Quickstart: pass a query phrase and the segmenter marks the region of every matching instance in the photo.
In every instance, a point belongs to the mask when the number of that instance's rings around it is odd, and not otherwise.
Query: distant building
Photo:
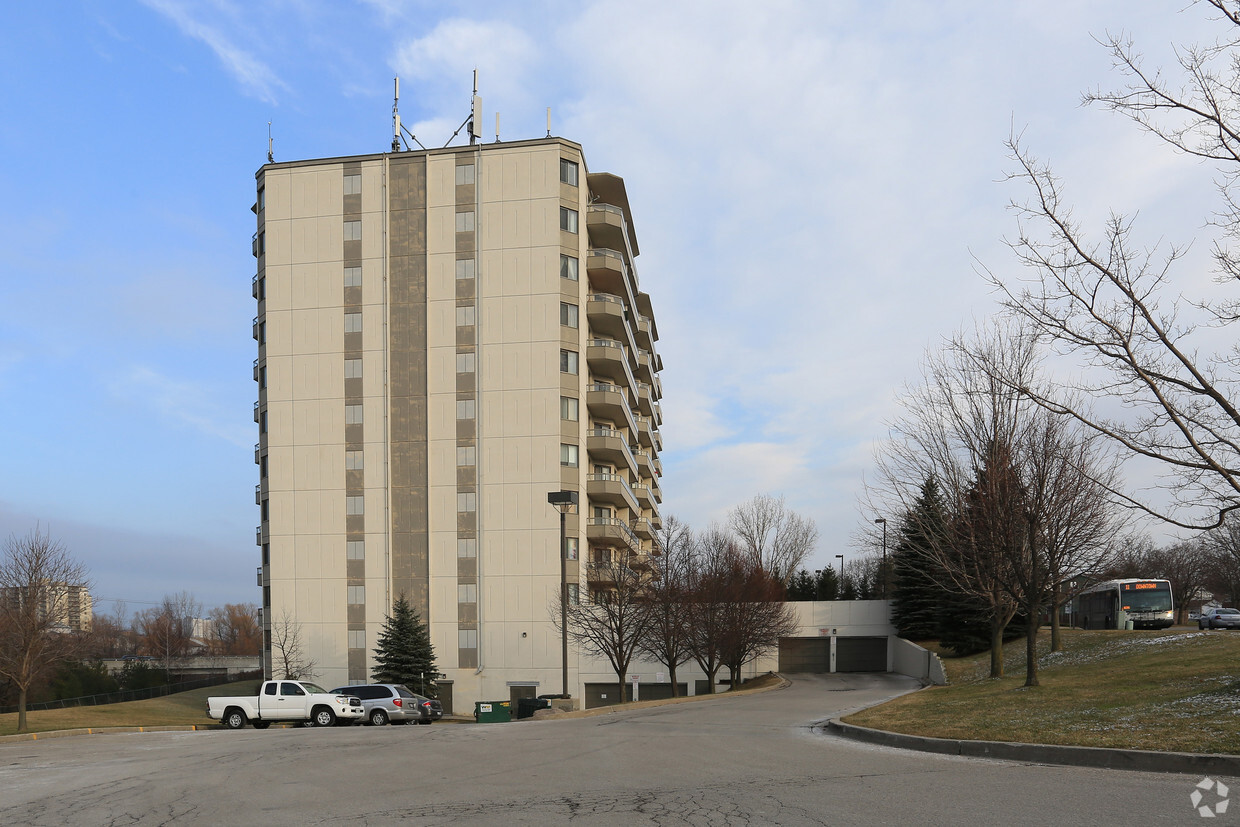
[[[296,622],[305,654],[326,686],[367,680],[380,631],[395,599],[405,594],[429,626],[440,667],[459,710],[477,699],[507,698],[513,686],[531,694],[560,692],[562,654],[550,607],[560,588],[559,515],[546,501],[549,491],[578,491],[579,508],[567,517],[569,592],[583,601],[608,590],[604,568],[583,563],[614,560],[646,569],[660,524],[661,361],[651,297],[640,286],[634,261],[639,249],[624,181],[609,173],[589,173],[579,144],[548,139],[266,164],[257,173],[254,281],[258,443],[255,447],[266,667],[271,671],[273,627]],[[580,697],[585,675],[573,651],[569,690]]]
[[[87,586],[62,583],[49,583],[43,580],[38,587],[31,589],[11,587],[4,590],[3,596],[6,601],[23,602],[31,591],[35,592],[33,598],[38,602],[40,617],[51,618],[55,630],[65,632],[87,632],[91,630],[93,614],[93,602]]]

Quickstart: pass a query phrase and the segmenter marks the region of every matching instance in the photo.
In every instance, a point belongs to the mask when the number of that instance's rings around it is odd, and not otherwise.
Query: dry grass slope
[[[1005,678],[988,678],[988,654],[944,660],[951,685],[921,691],[845,718],[848,723],[909,734],[948,738],[1091,746],[1218,754],[1240,754],[1240,633],[1173,630],[1158,632],[1064,630],[1065,650],[1050,654],[1046,634],[1040,641],[1039,687],[1024,688],[1024,640],[1016,641],[1005,647]]]

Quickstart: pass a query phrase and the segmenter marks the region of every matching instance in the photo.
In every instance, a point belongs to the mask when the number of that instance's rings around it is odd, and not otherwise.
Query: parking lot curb
[[[97,727],[22,733],[0,736],[0,743],[42,740],[75,736],[138,733],[170,732],[181,731],[201,731],[215,729],[220,727],[209,725],[171,725],[163,726]]]
[[[860,742],[939,754],[996,759],[1011,761],[1133,771],[1240,777],[1240,755],[1216,755],[1107,748],[947,739],[903,734],[853,725],[833,719],[821,727],[826,733]]]

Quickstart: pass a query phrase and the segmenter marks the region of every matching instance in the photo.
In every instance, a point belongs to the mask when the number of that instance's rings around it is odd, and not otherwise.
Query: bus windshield
[[[1130,613],[1143,612],[1163,612],[1172,610],[1172,605],[1170,589],[1164,585],[1157,588],[1134,590],[1124,589],[1121,595],[1122,610]]]

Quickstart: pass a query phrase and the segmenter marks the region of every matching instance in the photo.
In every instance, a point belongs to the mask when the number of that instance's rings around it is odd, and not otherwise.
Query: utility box
[[[510,712],[510,701],[476,701],[475,706],[474,716],[477,723],[508,722],[512,720]]]

